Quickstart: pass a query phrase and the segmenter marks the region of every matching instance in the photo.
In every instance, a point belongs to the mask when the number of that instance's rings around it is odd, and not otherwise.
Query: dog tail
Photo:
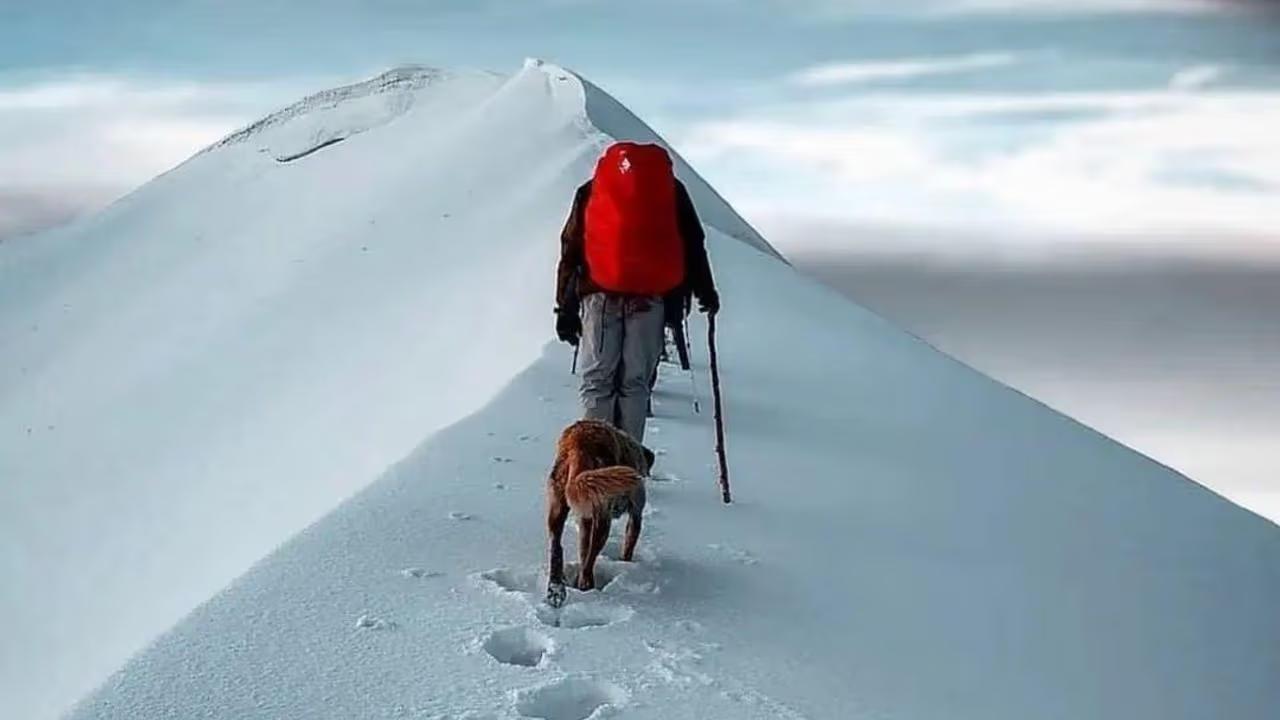
[[[605,509],[614,497],[630,493],[642,484],[643,480],[639,473],[632,467],[618,465],[580,472],[568,478],[565,485],[565,497],[572,510],[584,517],[590,517]]]

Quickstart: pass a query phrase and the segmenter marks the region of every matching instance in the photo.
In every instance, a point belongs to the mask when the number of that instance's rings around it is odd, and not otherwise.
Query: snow
[[[49,717],[92,688],[136,651],[275,547],[367,483],[426,436],[479,407],[542,351],[552,294],[550,268],[570,191],[605,140],[581,123],[581,88],[533,71],[505,79],[482,73],[449,75],[413,70],[392,76],[436,78],[430,82],[407,81],[375,95],[351,91],[351,127],[342,125],[347,100],[306,101],[193,158],[84,224],[0,248],[0,570],[0,611],[12,627],[0,649],[0,716]],[[274,157],[326,135],[348,138],[297,161],[280,164]],[[370,96],[403,111],[369,130]]]
[[[0,250],[0,571],[0,610],[10,625],[0,651],[0,717],[52,717],[79,699],[71,718],[220,717],[602,718],[1267,718],[1280,701],[1280,531],[1272,524],[946,357],[796,273],[683,163],[677,165],[703,215],[725,307],[718,326],[735,504],[717,501],[702,318],[693,319],[696,381],[664,365],[650,443],[660,455],[636,564],[602,560],[599,592],[574,592],[560,611],[542,605],[546,474],[558,429],[577,415],[568,347],[548,343],[556,235],[572,193],[609,137],[646,139],[653,133],[600,90],[553,64],[529,63],[516,75],[393,73],[434,78],[418,86],[366,93],[305,108],[195,157],[89,222]],[[287,163],[277,159],[339,136],[346,139]]]

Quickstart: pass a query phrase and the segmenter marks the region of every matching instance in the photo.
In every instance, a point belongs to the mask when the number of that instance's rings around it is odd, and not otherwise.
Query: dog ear
[[[651,469],[657,459],[655,453],[646,446],[640,445],[641,449],[646,460],[646,463]]]

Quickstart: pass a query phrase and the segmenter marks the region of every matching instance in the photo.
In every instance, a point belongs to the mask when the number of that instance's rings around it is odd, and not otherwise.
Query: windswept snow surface
[[[0,717],[52,717],[150,642],[71,713],[82,718],[226,717],[631,718],[1271,718],[1280,701],[1280,528],[966,368],[795,273],[684,165],[679,168],[712,230],[709,245],[725,302],[720,334],[736,504],[720,506],[715,487],[705,363],[694,368],[703,414],[692,414],[690,377],[666,366],[648,444],[661,452],[637,564],[605,563],[602,592],[575,593],[560,612],[541,606],[545,475],[558,429],[577,414],[567,348],[548,344],[555,237],[570,199],[608,137],[651,137],[651,131],[593,86],[556,67],[532,62],[514,76],[454,75],[410,88],[412,103],[358,91],[359,121],[343,127],[341,105],[324,102],[322,121],[304,111],[197,156],[86,224],[0,249],[0,561],[0,610],[9,621],[0,652]],[[285,164],[279,151],[341,136],[345,139]]]

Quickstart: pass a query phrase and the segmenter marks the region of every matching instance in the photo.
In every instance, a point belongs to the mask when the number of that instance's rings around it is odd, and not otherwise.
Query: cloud
[[[94,75],[64,75],[0,87],[0,136],[19,140],[0,144],[0,240],[47,227],[100,207],[169,168],[270,108],[280,98],[296,94],[271,85],[199,83]]]
[[[110,188],[86,187],[63,187],[23,192],[0,190],[0,241],[64,223],[108,202],[115,195]]]
[[[693,124],[676,138],[685,152],[748,215],[803,215],[834,220],[979,229],[1007,229],[1057,242],[1069,233],[1102,234],[1177,231],[1211,238],[1214,233],[1261,234],[1280,232],[1280,138],[1268,129],[1280,126],[1280,92],[1183,92],[1164,89],[1138,92],[1079,92],[1024,94],[934,94],[879,92],[749,111]],[[1045,112],[1068,113],[1065,119],[1049,122],[1009,123],[1017,115],[1042,116]]]
[[[906,0],[896,3],[886,3],[881,0],[788,0],[787,8],[801,7],[813,14],[825,17],[845,17],[871,14],[888,15],[918,15],[948,17],[962,15],[1096,15],[1130,13],[1153,14],[1199,14],[1237,12],[1265,5],[1270,0]]]
[[[1193,91],[1202,89],[1209,86],[1222,77],[1227,69],[1221,65],[1206,64],[1192,66],[1179,71],[1172,76],[1169,82],[1169,88],[1173,90]]]
[[[940,11],[946,14],[960,14],[973,12],[988,13],[993,12],[1020,13],[1085,14],[1124,13],[1197,13],[1230,11],[1234,4],[1220,0],[955,0],[951,2],[940,3]]]
[[[1010,53],[980,53],[959,56],[928,58],[911,58],[888,61],[859,61],[821,64],[804,69],[792,75],[789,80],[792,84],[810,87],[862,83],[884,80],[908,79],[917,77],[970,72],[975,70],[1012,65],[1016,60],[1016,56]]]

